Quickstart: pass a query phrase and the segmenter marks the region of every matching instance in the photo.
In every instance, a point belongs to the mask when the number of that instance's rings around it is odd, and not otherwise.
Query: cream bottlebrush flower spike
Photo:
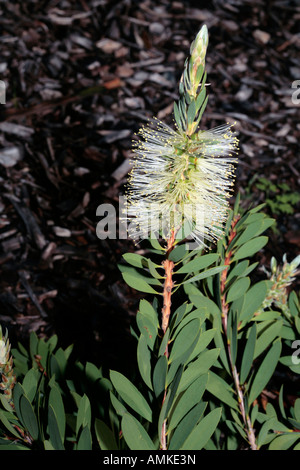
[[[13,360],[10,354],[10,349],[11,349],[9,341],[7,337],[7,333],[3,337],[2,329],[0,325],[0,390],[4,392],[9,402],[13,401],[12,400],[12,390],[15,384],[16,380],[13,369]]]
[[[228,200],[233,182],[233,164],[235,160],[233,155],[237,150],[238,141],[231,130],[231,125],[225,125],[206,131],[197,129],[207,102],[205,83],[205,58],[208,41],[207,28],[204,24],[191,46],[190,57],[186,62],[179,86],[180,98],[178,104],[174,102],[174,115],[176,122],[176,130],[156,119],[152,119],[150,126],[144,126],[139,132],[141,139],[135,143],[134,154],[132,161],[133,167],[128,181],[129,185],[127,197],[127,216],[130,222],[129,235],[136,240],[147,238],[153,232],[160,233],[163,238],[168,240],[173,232],[178,232],[184,225],[190,228],[190,235],[201,247],[206,246],[206,241],[210,242],[219,239],[223,232],[223,225],[226,220],[228,211]]]

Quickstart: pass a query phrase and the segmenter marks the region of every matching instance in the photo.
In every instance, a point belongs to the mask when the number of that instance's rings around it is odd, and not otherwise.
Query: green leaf
[[[65,432],[66,422],[65,411],[63,402],[61,394],[57,386],[55,386],[51,389],[49,397],[49,405],[53,407],[53,410],[57,420],[58,427],[62,442],[64,442]]]
[[[268,383],[273,374],[277,364],[280,357],[281,349],[281,344],[280,339],[277,339],[267,354],[259,368],[256,374],[252,383],[249,395],[249,404],[252,404],[256,398],[257,398]]]
[[[244,260],[238,263],[232,268],[230,270],[227,276],[227,280],[226,282],[228,285],[230,281],[235,277],[243,277],[243,276],[247,269],[249,265],[249,260]]]
[[[179,357],[185,354],[186,350],[188,350],[200,332],[200,328],[201,324],[198,318],[195,318],[185,325],[179,332],[175,339],[174,343],[173,343],[169,360],[170,363]]]
[[[151,350],[152,350],[157,336],[158,330],[158,329],[157,325],[154,325],[151,319],[146,315],[138,311],[136,318],[136,321],[141,334],[145,336],[147,343]]]
[[[208,375],[204,374],[194,381],[186,390],[174,404],[171,412],[171,416],[168,427],[168,432],[175,428],[184,416],[198,403],[199,403],[205,390],[206,384],[208,379]]]
[[[179,450],[189,435],[201,418],[208,403],[200,402],[191,409],[183,418],[177,426],[172,436],[170,441],[169,450]]]
[[[12,415],[10,412],[9,415],[6,415],[4,411],[0,409],[0,420],[10,433],[19,439],[20,437],[20,435],[16,430],[10,421],[7,417],[7,416],[11,417]]]
[[[265,330],[261,333],[256,342],[254,354],[254,359],[255,359],[272,343],[275,338],[279,336],[283,325],[283,320],[284,319],[280,318],[275,321],[276,322],[271,322]]]
[[[209,350],[202,352],[199,357],[194,361],[188,365],[188,367],[184,370],[181,381],[179,386],[178,393],[183,391],[195,380],[200,376],[208,372],[208,371],[216,361],[218,357],[220,350],[217,348]]]
[[[152,231],[151,236],[149,239],[151,246],[161,254],[165,252],[165,251],[161,246],[159,243],[155,233],[153,233]]]
[[[131,265],[138,268],[143,268],[147,266],[147,259],[143,256],[140,255],[136,253],[127,253],[122,255],[124,256],[123,257],[126,262]]]
[[[25,427],[28,431],[34,440],[38,440],[39,431],[37,419],[32,406],[30,402],[26,396],[22,395],[19,402],[20,410],[22,417],[23,422]]]
[[[120,373],[116,371],[110,371],[110,379],[113,385],[123,400],[134,410],[146,419],[151,422],[152,420],[152,412],[150,407],[147,402],[143,396],[138,390],[125,376]]]
[[[186,280],[181,283],[181,284],[185,284],[201,280],[219,273],[224,270],[228,266],[218,266],[211,268]]]
[[[269,281],[260,281],[252,286],[245,295],[245,299],[242,310],[240,313],[239,320],[246,322],[250,320],[253,316],[255,312],[259,310],[267,294],[268,289]]]
[[[237,329],[238,325],[237,318],[237,313],[231,309],[230,309],[228,317],[227,330],[227,341],[229,341],[230,350],[232,359],[232,364],[235,365],[237,354],[238,343],[237,336]]]
[[[201,332],[199,339],[191,356],[188,360],[191,360],[198,356],[208,345],[212,340],[214,337],[216,333],[216,329],[214,328],[209,329],[209,330]]]
[[[122,275],[125,282],[131,287],[138,291],[144,292],[147,293],[152,293],[157,294],[157,291],[156,291],[143,279],[134,274],[127,272],[123,272]]]
[[[147,344],[147,341],[144,335],[141,335],[138,342],[137,353],[137,357],[138,365],[141,376],[148,387],[152,390],[153,390],[151,380],[151,354]]]
[[[204,101],[206,96],[206,90],[207,89],[203,88],[198,95],[196,99],[196,112],[198,112],[198,111],[203,104]],[[201,65],[197,71],[197,76],[198,74],[198,73],[202,76],[203,71],[203,67],[201,70]],[[201,79],[200,77],[199,81]]]
[[[80,430],[80,429],[86,427],[90,427],[91,425],[91,407],[90,402],[87,396],[87,395],[84,394],[81,398],[79,404],[76,423],[76,434],[77,436]]]
[[[269,218],[264,218],[266,219],[259,220],[248,225],[239,238],[235,241],[234,245],[236,246],[240,246],[245,243],[264,232],[266,230],[275,223],[275,219]]]
[[[268,237],[264,236],[261,236],[250,240],[240,247],[235,253],[232,261],[236,261],[243,258],[248,258],[252,256],[260,250],[266,245],[268,241]]]
[[[237,279],[230,288],[227,294],[226,299],[227,303],[232,302],[245,294],[248,289],[250,285],[250,280],[247,276],[243,278]]]
[[[123,416],[127,411],[126,407],[121,402],[121,401],[116,398],[114,394],[110,391],[110,399],[113,407],[118,415]]]
[[[172,332],[179,324],[180,326],[181,322],[186,315],[187,314],[193,309],[193,305],[191,304],[183,303],[185,304],[181,304],[176,310],[172,316],[170,324],[171,326]]]
[[[196,112],[196,104],[194,100],[193,100],[188,107],[187,114],[188,125],[192,124],[195,118]]]
[[[130,450],[156,450],[156,448],[150,437],[140,422],[131,415],[127,413],[122,418],[121,426],[124,438]]]
[[[177,271],[176,270],[176,274],[188,273],[192,272],[196,272],[206,268],[215,262],[219,259],[219,254],[207,254],[209,255],[200,256],[185,264]]]
[[[86,426],[81,430],[77,445],[76,450],[80,450],[82,451],[89,450],[87,451],[92,450],[92,438],[89,426]]]
[[[165,390],[168,365],[168,361],[165,355],[161,355],[158,360],[155,366],[153,374],[153,386],[156,397],[157,397]]]
[[[296,400],[294,404],[294,411],[295,417],[298,422],[300,422],[300,398],[296,399]]]
[[[52,405],[49,405],[48,410],[48,421],[49,439],[50,443],[52,446],[54,450],[64,450],[63,442],[60,431],[58,421],[58,417],[55,412]]]
[[[22,385],[25,393],[30,402],[32,402],[36,393],[37,393],[38,384],[40,377],[40,373],[38,369],[32,368],[26,374],[23,380]]]
[[[294,445],[297,440],[300,439],[300,433],[298,432],[292,432],[290,433],[281,435],[277,437],[273,440],[269,446],[268,450],[285,450],[289,449],[292,445]]]
[[[177,245],[171,252],[169,256],[169,260],[173,261],[175,263],[183,259],[187,251],[186,245],[184,242],[183,244]]]
[[[198,308],[206,308],[208,312],[215,316],[220,316],[221,314],[220,310],[216,303],[210,299],[211,298],[206,297],[198,291],[199,293],[198,295],[190,294],[189,295],[190,301]]]
[[[170,333],[170,329],[168,327],[164,335],[159,348],[158,355],[159,356],[164,355],[166,350],[167,345],[168,345]]]
[[[251,328],[249,334],[242,358],[240,373],[240,383],[243,384],[246,380],[251,369],[253,362],[254,352],[256,341],[256,324],[254,324]]]
[[[140,302],[139,307],[139,311],[143,314],[148,317],[151,322],[157,327],[159,326],[158,318],[157,313],[151,303],[144,299],[143,298]]]
[[[207,443],[210,438],[214,432],[219,422],[221,415],[222,409],[223,408],[219,407],[210,412],[207,416],[205,416],[193,430],[189,436],[185,441],[181,449],[184,450],[201,450]]]
[[[209,378],[206,389],[213,395],[228,405],[233,409],[238,410],[237,400],[233,399],[234,394],[233,390],[229,386],[222,378],[213,372],[209,370]]]
[[[10,444],[1,444],[0,446],[0,450],[32,450],[20,444],[12,443]]]
[[[176,102],[174,100],[174,114],[175,120],[180,130],[182,130],[182,125],[180,115],[179,109]]]
[[[103,450],[118,450],[118,447],[113,433],[111,429],[101,420],[97,418],[95,420],[95,431],[97,440],[102,451]]]

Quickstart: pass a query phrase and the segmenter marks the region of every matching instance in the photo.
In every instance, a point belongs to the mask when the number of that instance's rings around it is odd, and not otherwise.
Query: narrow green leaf
[[[39,431],[37,419],[32,406],[30,402],[26,396],[22,395],[19,402],[22,419],[26,428],[34,440],[38,440]]]
[[[53,405],[49,405],[48,410],[48,421],[49,439],[50,443],[52,446],[54,450],[64,450],[64,448],[58,423],[58,418],[52,406]]]
[[[193,309],[193,305],[191,304],[183,303],[185,304],[181,304],[176,310],[172,316],[170,324],[171,326],[172,331],[179,325],[180,325],[183,318]]]
[[[95,420],[95,431],[97,440],[102,451],[103,450],[118,450],[118,447],[113,433],[111,429],[101,420],[97,418]]]
[[[152,420],[152,412],[150,407],[147,402],[143,396],[138,390],[125,376],[120,373],[116,371],[110,371],[110,379],[113,385],[123,400],[134,410],[146,419],[151,422]]]
[[[253,316],[256,311],[260,308],[266,296],[268,288],[269,281],[260,281],[252,286],[245,295],[245,299],[243,307],[238,320],[246,322],[250,320]]]
[[[87,395],[84,394],[81,398],[79,404],[76,423],[76,434],[77,436],[80,430],[80,429],[86,427],[90,427],[91,425],[91,407],[90,402],[87,396]]]
[[[295,444],[296,441],[300,439],[300,433],[298,432],[292,432],[290,433],[284,434],[277,437],[273,440],[269,446],[268,450],[286,450],[288,449]]]
[[[196,112],[196,104],[194,100],[193,100],[188,107],[187,116],[188,123],[190,126],[193,122],[195,118]]]
[[[152,293],[157,294],[157,291],[156,291],[143,279],[131,273],[127,272],[123,272],[122,275],[125,282],[131,287],[138,291],[139,291],[147,293]]]
[[[121,426],[124,438],[130,450],[156,450],[156,448],[150,437],[140,422],[131,415],[127,413],[122,418]]]
[[[221,416],[222,408],[220,407],[215,409],[202,419],[199,424],[195,427],[189,436],[186,440],[181,448],[183,450],[201,450],[206,444],[214,432],[219,422]]]
[[[209,313],[210,313],[214,316],[220,316],[221,314],[220,310],[216,303],[209,298],[204,296],[202,293],[200,296],[200,292],[199,290],[199,295],[195,295],[193,294],[189,295],[190,301],[198,308],[206,308]]]
[[[31,450],[31,449],[24,446],[20,444],[12,443],[10,444],[0,444],[0,450]]]
[[[236,261],[243,258],[248,258],[252,256],[260,250],[266,245],[268,241],[268,237],[264,236],[260,236],[250,240],[240,247],[235,253],[232,261]]]
[[[213,395],[228,405],[233,409],[238,410],[237,400],[235,400],[233,391],[225,381],[225,380],[213,372],[209,370],[209,378],[206,389]]]
[[[295,400],[294,407],[294,412],[296,420],[300,422],[300,398],[298,398]]]
[[[22,385],[25,393],[30,402],[32,402],[37,391],[38,386],[38,382],[40,378],[40,373],[38,369],[32,368],[26,374],[23,380]]]
[[[194,318],[181,329],[176,337],[172,347],[169,359],[169,363],[173,361],[184,354],[186,350],[190,348],[190,345],[194,342],[195,338],[199,335],[200,329],[201,324],[198,318]]]
[[[256,341],[256,324],[254,324],[251,328],[249,334],[242,358],[240,373],[240,383],[243,384],[247,379],[249,373],[251,369],[253,362],[254,352]]]
[[[217,347],[216,349],[207,350],[200,354],[200,355],[196,360],[189,364],[187,368],[184,370],[182,378],[179,386],[178,393],[183,391],[195,380],[200,376],[208,372],[208,371],[216,361],[218,357],[220,351]]]
[[[4,411],[0,409],[0,420],[2,423],[10,433],[19,439],[20,437],[19,433],[16,430],[10,421],[6,416],[7,416]],[[11,417],[11,412],[10,415]]]
[[[166,350],[167,345],[168,345],[170,333],[170,329],[168,327],[164,335],[159,348],[158,355],[159,356],[164,355]]]
[[[127,254],[123,254],[123,257],[126,262],[131,265],[138,268],[144,268],[146,265],[147,267],[147,259],[143,256],[140,255],[136,253],[125,253]]]
[[[123,416],[127,411],[126,407],[121,402],[121,401],[116,398],[114,394],[110,391],[110,399],[113,407],[118,415]]]
[[[61,394],[57,386],[55,386],[51,389],[49,397],[49,405],[53,407],[54,412],[57,419],[57,422],[62,442],[64,442],[65,432],[66,422],[65,411],[63,402]]]
[[[187,250],[186,245],[184,242],[183,244],[177,245],[171,252],[169,256],[169,259],[175,263],[183,259],[183,258],[186,254]]]
[[[146,315],[138,311],[136,318],[137,325],[139,329],[141,334],[145,336],[147,343],[151,350],[152,350],[158,333],[158,326],[153,324],[152,320]]]
[[[201,333],[198,341],[191,356],[190,355],[189,361],[190,361],[197,357],[208,345],[211,342],[214,337],[216,333],[216,330],[217,329],[213,328],[206,331],[202,332]]]
[[[247,277],[242,277],[244,278],[237,279],[230,288],[227,294],[226,299],[227,303],[228,303],[232,302],[245,294],[248,289],[250,285],[250,279]]]
[[[268,383],[273,374],[277,364],[280,357],[281,349],[281,344],[280,339],[277,339],[267,354],[259,368],[252,383],[249,395],[249,404],[252,404],[256,398],[257,398]]]
[[[158,318],[157,313],[151,303],[144,299],[143,298],[140,302],[139,307],[140,312],[147,316],[155,326],[159,326]]]
[[[77,444],[76,450],[87,451],[93,450],[92,449],[92,438],[89,426],[86,426],[81,430]]]
[[[182,282],[181,284],[185,284],[201,280],[219,273],[224,270],[228,266],[219,266],[208,269],[208,270],[194,276]]]
[[[271,226],[274,224],[275,220],[276,219],[267,218],[260,220],[259,220],[250,224],[248,224],[246,228],[240,236],[235,242],[235,246],[240,246],[245,243],[264,232],[266,230]]]
[[[185,273],[196,272],[206,268],[215,262],[219,259],[219,254],[207,254],[209,255],[200,256],[183,265],[175,274],[180,274]]]
[[[147,344],[147,341],[144,335],[141,335],[138,341],[137,354],[137,360],[140,373],[142,378],[148,387],[152,390],[153,390],[151,380],[151,354]]]
[[[238,325],[237,320],[237,313],[234,311],[230,310],[229,312],[228,319],[228,325],[227,330],[228,338],[230,341],[230,347],[232,362],[233,365],[235,365],[237,354],[238,343],[237,338],[237,329]]]
[[[201,402],[196,405],[184,416],[175,429],[170,441],[169,450],[179,450],[189,435],[201,418],[206,408],[207,403]]]
[[[182,130],[182,125],[180,115],[179,109],[176,102],[174,100],[174,117],[177,124],[180,130]]]
[[[186,390],[181,396],[178,401],[174,403],[171,413],[171,417],[168,426],[168,432],[175,428],[184,416],[198,403],[199,403],[205,390],[206,384],[208,379],[208,375],[204,374],[196,379]]]
[[[165,355],[161,355],[158,359],[158,360],[155,366],[153,374],[153,386],[156,397],[157,397],[165,390],[168,365],[168,361]]]
[[[203,88],[198,95],[196,99],[196,112],[197,114],[199,110],[201,106],[202,106],[206,96],[206,90],[207,89]],[[202,75],[200,67],[197,72],[198,75],[198,72],[201,73],[201,77]]]
[[[280,334],[283,324],[283,320],[284,319],[280,318],[268,325],[268,326],[259,336],[257,340],[255,345],[254,358],[255,359],[273,342],[276,337],[280,336]],[[267,323],[269,322],[264,322]]]

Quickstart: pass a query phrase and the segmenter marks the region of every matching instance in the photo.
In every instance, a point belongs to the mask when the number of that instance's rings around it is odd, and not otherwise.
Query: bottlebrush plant
[[[179,87],[179,102],[174,104],[175,130],[155,119],[140,131],[129,181],[125,219],[129,222],[129,232],[133,238],[147,244],[143,254],[126,253],[119,267],[124,279],[130,287],[146,294],[140,302],[132,332],[137,342],[137,367],[135,376],[130,378],[113,369],[107,378],[94,364],[70,364],[70,350],[57,349],[55,336],[46,342],[32,334],[29,353],[21,346],[13,352],[16,380],[11,396],[2,394],[0,416],[0,448],[16,448],[130,450],[177,450],[300,449],[300,403],[299,388],[286,394],[300,379],[300,311],[299,296],[290,288],[300,263],[299,257],[289,263],[285,256],[282,266],[272,259],[270,273],[266,268],[263,280],[255,255],[269,242],[265,234],[275,221],[262,212],[262,206],[251,208],[241,216],[239,194],[231,210],[229,206],[238,142],[229,124],[208,131],[198,129],[207,102],[206,89],[205,59],[208,42],[207,27],[203,26],[192,44]],[[10,364],[8,373],[13,374],[5,339],[0,354]],[[2,383],[6,382],[5,365],[1,363]]]

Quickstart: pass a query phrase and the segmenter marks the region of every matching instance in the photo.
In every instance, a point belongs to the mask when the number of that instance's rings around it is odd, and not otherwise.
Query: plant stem
[[[239,375],[236,367],[232,358],[231,350],[227,332],[228,305],[226,301],[226,297],[224,292],[227,278],[228,267],[222,271],[221,280],[221,293],[222,315],[222,322],[224,334],[226,338],[227,345],[227,349],[230,366],[238,398],[238,402],[240,411],[245,425],[245,429],[251,449],[252,450],[258,450],[257,447],[254,430],[250,419],[248,415],[246,415],[243,391],[239,381]],[[230,244],[233,239],[236,235],[235,226],[239,219],[237,216],[232,222],[228,245]],[[230,250],[226,255],[224,264],[229,266],[231,261],[232,252]]]
[[[162,322],[162,328],[164,335],[166,332],[169,324],[169,320],[171,312],[171,298],[173,285],[172,274],[174,266],[173,261],[169,259],[169,255],[174,248],[175,236],[176,234],[174,230],[173,230],[170,237],[167,242],[167,247],[166,258],[163,264],[165,271],[165,278],[163,294]],[[160,440],[161,446],[161,450],[167,450],[166,434],[167,432],[167,420],[165,419],[163,423],[161,433]],[[164,355],[168,358],[168,345],[167,343]],[[165,390],[162,404],[162,406],[164,402],[166,397],[166,388]]]

